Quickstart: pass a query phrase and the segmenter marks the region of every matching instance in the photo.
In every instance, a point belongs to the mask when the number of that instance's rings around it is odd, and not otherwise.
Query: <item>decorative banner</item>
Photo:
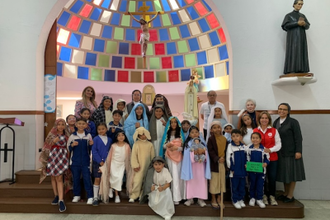
[[[54,75],[46,74],[44,77],[44,109],[45,113],[54,113],[56,109],[56,75]]]
[[[246,165],[246,170],[249,172],[254,172],[263,173],[264,171],[263,167],[262,166],[263,164],[259,162],[254,162],[248,161]]]

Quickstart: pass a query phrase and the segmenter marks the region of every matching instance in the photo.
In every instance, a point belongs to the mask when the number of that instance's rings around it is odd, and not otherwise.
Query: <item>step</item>
[[[112,201],[110,203],[106,204],[101,203],[98,207],[94,207],[85,203],[87,201],[82,201],[78,203],[72,203],[71,200],[67,200],[66,203],[67,209],[65,213],[68,214],[111,214],[134,215],[156,215],[148,206],[147,204],[131,203],[124,199],[121,203],[117,204]],[[298,201],[293,202],[295,203],[286,204],[279,202],[279,206],[268,206],[264,209],[260,209],[259,207],[247,207],[241,210],[235,209],[231,203],[227,202],[224,203],[226,207],[224,211],[224,217],[249,217],[272,218],[304,218],[304,205]],[[50,198],[0,198],[0,212],[7,213],[58,213],[58,206],[51,206],[52,197]],[[189,207],[180,204],[179,206],[175,206],[175,216],[207,216],[214,217],[219,216],[220,211],[211,208],[210,204],[203,208],[201,208],[197,205],[193,205]]]
[[[46,185],[47,184],[21,184],[17,183],[13,184],[5,183],[1,183],[0,186],[0,197],[3,198],[17,198],[24,197],[29,198],[27,197],[34,198],[49,198],[53,197],[54,194],[51,186],[50,183]]]
[[[15,173],[16,178],[15,181],[17,183],[34,184],[38,184],[40,179],[40,175],[41,171],[37,170],[22,170]],[[42,183],[43,184],[50,184],[51,180],[51,178],[50,177],[46,177]]]

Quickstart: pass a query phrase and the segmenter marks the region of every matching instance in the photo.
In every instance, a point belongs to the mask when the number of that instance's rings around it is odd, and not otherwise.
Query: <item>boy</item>
[[[117,131],[123,130],[123,126],[120,122],[122,118],[123,112],[120,110],[116,110],[112,112],[113,116],[113,121],[110,122],[108,126],[107,136],[113,140],[114,140],[115,135]]]
[[[247,175],[245,166],[247,161],[246,150],[246,146],[241,143],[242,137],[240,130],[234,128],[231,133],[231,138],[232,140],[228,146],[226,154],[226,159],[227,165],[230,170],[231,186],[232,196],[232,200],[233,204],[236,209],[241,209],[242,207],[246,207],[244,202],[245,190],[245,180]]]
[[[77,131],[72,133],[68,140],[67,145],[68,143],[68,148],[71,154],[71,169],[73,177],[73,191],[74,197],[72,202],[77,203],[80,199],[81,188],[80,181],[80,176],[83,176],[84,186],[87,193],[87,204],[92,205],[93,201],[93,189],[91,180],[90,165],[90,153],[93,142],[91,134],[86,133],[84,129],[88,128],[87,127],[87,122],[84,118],[79,118],[76,122]]]
[[[139,20],[134,17],[129,11],[128,14],[132,16],[133,19],[139,23],[140,23],[142,32],[140,36],[140,38],[139,42],[142,46],[142,57],[144,57],[146,56],[147,46],[147,42],[148,42],[150,38],[149,29],[149,23],[151,23],[160,13],[161,12],[157,12],[157,13],[151,20],[147,22],[146,20],[142,18]]]

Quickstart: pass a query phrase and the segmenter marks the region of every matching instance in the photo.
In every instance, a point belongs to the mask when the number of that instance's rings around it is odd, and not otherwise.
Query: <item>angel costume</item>
[[[182,199],[186,199],[185,190],[185,182],[180,178],[181,174],[182,157],[182,149],[183,151],[182,145],[184,142],[184,136],[179,119],[176,117],[170,117],[166,125],[164,134],[162,139],[161,146],[163,146],[164,150],[161,150],[159,156],[163,157],[165,156],[167,163],[169,167],[169,170],[172,176],[173,180],[171,184],[171,188],[173,196],[173,201],[177,203],[181,201]],[[175,118],[180,129],[180,137],[175,137],[175,133],[171,133],[170,139],[168,139],[168,132],[173,132],[169,129],[171,129],[170,122],[172,118]],[[177,151],[171,151],[165,146],[169,143],[172,143],[175,147],[179,147]],[[164,155],[164,151],[165,149],[165,153]]]
[[[151,209],[159,215],[166,219],[170,219],[175,212],[174,206],[172,200],[172,196],[171,192],[169,188],[161,192],[158,191],[158,187],[168,183],[172,182],[172,178],[167,167],[165,160],[160,156],[154,158],[150,164],[144,181],[143,192],[140,203],[146,202],[148,196],[149,200],[148,204]],[[165,164],[163,168],[160,172],[155,171],[153,164],[156,162],[161,162]],[[152,184],[155,186],[155,190],[151,191]]]
[[[137,128],[134,134],[134,140],[136,140],[132,149],[131,161],[131,165],[132,169],[139,168],[140,168],[140,170],[136,172],[133,170],[132,190],[129,197],[134,200],[140,197],[142,187],[143,179],[147,171],[149,165],[152,160],[155,156],[154,152],[154,148],[151,142],[147,141],[151,139],[149,131],[147,130],[143,127],[138,127],[140,128]],[[142,140],[138,138],[138,135],[142,135],[143,133],[147,138],[147,140]]]
[[[136,129],[135,125],[137,121],[138,122],[140,123],[140,127],[144,127],[147,130],[149,130],[149,125],[148,118],[146,112],[145,106],[141,103],[135,104],[131,112],[125,122],[123,131],[124,130],[127,137],[131,146],[133,146],[134,142],[137,139],[133,139],[133,134],[135,133]],[[142,119],[137,119],[137,116],[135,111],[137,107],[139,107],[140,105],[143,109]],[[149,137],[150,135],[148,131]]]

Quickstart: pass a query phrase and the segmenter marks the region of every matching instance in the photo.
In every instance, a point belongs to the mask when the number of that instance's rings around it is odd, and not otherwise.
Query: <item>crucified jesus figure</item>
[[[140,38],[139,42],[142,46],[142,57],[144,57],[146,56],[147,46],[147,42],[148,42],[150,38],[149,29],[149,23],[150,23],[160,14],[159,10],[156,15],[151,19],[147,22],[146,20],[142,18],[140,20],[136,19],[129,11],[128,13],[133,19],[139,23],[140,23],[142,32],[140,36]]]

